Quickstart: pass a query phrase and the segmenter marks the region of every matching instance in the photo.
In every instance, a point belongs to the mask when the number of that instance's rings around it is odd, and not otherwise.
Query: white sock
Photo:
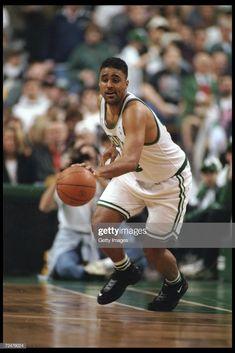
[[[177,276],[174,280],[170,280],[166,279],[164,280],[168,283],[166,284],[173,285],[181,282],[182,278],[180,273],[179,270]]]
[[[114,262],[114,266],[116,270],[123,271],[127,269],[131,264],[129,257],[128,257],[126,253],[124,259],[121,260],[117,262]]]

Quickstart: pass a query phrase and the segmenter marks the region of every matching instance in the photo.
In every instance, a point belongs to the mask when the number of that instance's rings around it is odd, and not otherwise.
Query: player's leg
[[[104,286],[99,293],[97,299],[98,303],[104,305],[112,302],[118,299],[124,292],[126,288],[129,284],[134,284],[140,280],[142,272],[134,263],[132,263],[126,253],[122,247],[112,248],[106,248],[101,248],[106,255],[112,259],[114,267],[114,271]],[[120,224],[124,220],[124,216],[117,211],[100,206],[97,206],[93,219],[92,224],[93,232],[96,237],[97,226],[104,224],[110,224],[115,223],[115,225]]]
[[[150,203],[148,208],[149,216],[145,226],[149,231],[149,236],[159,241],[166,241],[168,238],[177,236],[182,225],[191,186],[191,175],[190,170],[186,169],[179,177],[175,177],[170,180],[163,183],[159,186],[159,191],[156,197],[157,200],[155,205]],[[145,249],[145,254],[148,259],[155,267],[158,272],[162,274],[164,281],[163,285],[159,293],[148,306],[148,310],[163,311],[170,311],[174,309],[178,303],[180,299],[188,289],[188,284],[184,277],[180,272],[178,268],[175,256],[166,248],[156,248]]]
[[[184,295],[188,288],[188,284],[184,277],[180,272],[177,265],[176,260],[173,254],[167,249],[160,248],[162,249],[145,249],[145,253],[148,260],[156,269],[164,278],[164,282],[161,289],[158,294],[151,303],[148,304],[148,309],[155,311],[170,311],[174,309],[177,305],[181,297]]]
[[[112,226],[112,224],[118,225],[122,223],[123,220],[128,219],[135,214],[140,213],[144,206],[143,202],[138,200],[128,191],[128,185],[124,182],[122,182],[122,178],[114,178],[108,185],[101,196],[94,214],[92,222],[92,229],[99,245],[98,238],[98,228],[104,224],[104,226]],[[120,247],[120,243],[118,243],[118,247],[101,247],[102,251],[113,261],[114,271],[110,278],[100,292],[97,299],[99,304],[107,304],[112,302],[119,298],[123,293],[128,285],[136,283],[141,277],[142,273],[138,267],[130,261],[128,256],[122,247]]]
[[[158,248],[146,248],[145,247],[144,252],[148,260],[164,278],[166,278],[170,281],[174,280],[177,277],[178,273],[178,269],[176,259],[174,255],[167,249],[162,248],[156,249]]]
[[[120,213],[110,208],[108,208],[101,206],[97,206],[92,219],[92,227],[93,233],[97,241],[98,236],[97,231],[97,230],[99,226],[110,224],[110,225],[114,224],[116,225],[121,224],[121,222],[126,218]],[[107,248],[105,247],[100,247],[103,252],[109,257],[111,258],[114,263],[116,262],[120,262],[125,257],[125,253],[123,248],[121,247],[114,248],[114,247]]]

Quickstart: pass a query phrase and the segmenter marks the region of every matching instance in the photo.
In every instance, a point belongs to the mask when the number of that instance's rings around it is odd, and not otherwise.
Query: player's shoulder
[[[148,111],[147,107],[142,100],[141,101],[138,97],[135,97],[128,99],[123,110],[124,115],[126,113],[132,112],[131,113],[135,111],[135,112],[138,111],[142,113],[146,112]]]

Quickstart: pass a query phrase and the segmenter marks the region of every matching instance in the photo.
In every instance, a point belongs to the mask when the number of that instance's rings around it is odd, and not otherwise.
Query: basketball
[[[90,171],[84,167],[78,166],[70,166],[58,174],[56,184],[56,189],[59,196],[62,201],[66,204],[72,206],[79,206],[83,205],[87,203],[94,197],[96,190],[96,179]]]

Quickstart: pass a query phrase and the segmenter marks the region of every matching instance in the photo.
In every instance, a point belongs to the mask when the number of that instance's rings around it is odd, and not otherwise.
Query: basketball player
[[[190,167],[184,152],[180,147],[173,142],[170,135],[154,113],[143,101],[128,91],[128,68],[125,62],[119,58],[108,58],[101,65],[99,78],[100,98],[99,102],[101,123],[104,130],[112,142],[112,147],[104,153],[102,164],[92,172],[98,177],[112,179],[99,199],[93,219],[93,231],[95,232],[97,226],[103,223],[120,223],[124,220],[139,214],[146,206],[148,210],[146,228],[149,235],[158,239],[166,240],[171,236],[175,236],[179,233],[188,200],[192,177]],[[175,258],[169,250],[164,248],[145,248],[145,253],[149,261],[164,278],[164,282],[159,293],[148,306],[148,310],[159,311],[172,311],[188,288],[187,282],[178,269]],[[132,263],[122,248],[106,248],[102,250],[110,257],[114,265],[114,272],[98,295],[97,299],[99,304],[108,304],[118,299],[123,293],[129,284],[134,284],[140,280],[141,273],[136,265]],[[153,224],[158,228],[153,230]],[[105,163],[110,160],[109,164]]]

